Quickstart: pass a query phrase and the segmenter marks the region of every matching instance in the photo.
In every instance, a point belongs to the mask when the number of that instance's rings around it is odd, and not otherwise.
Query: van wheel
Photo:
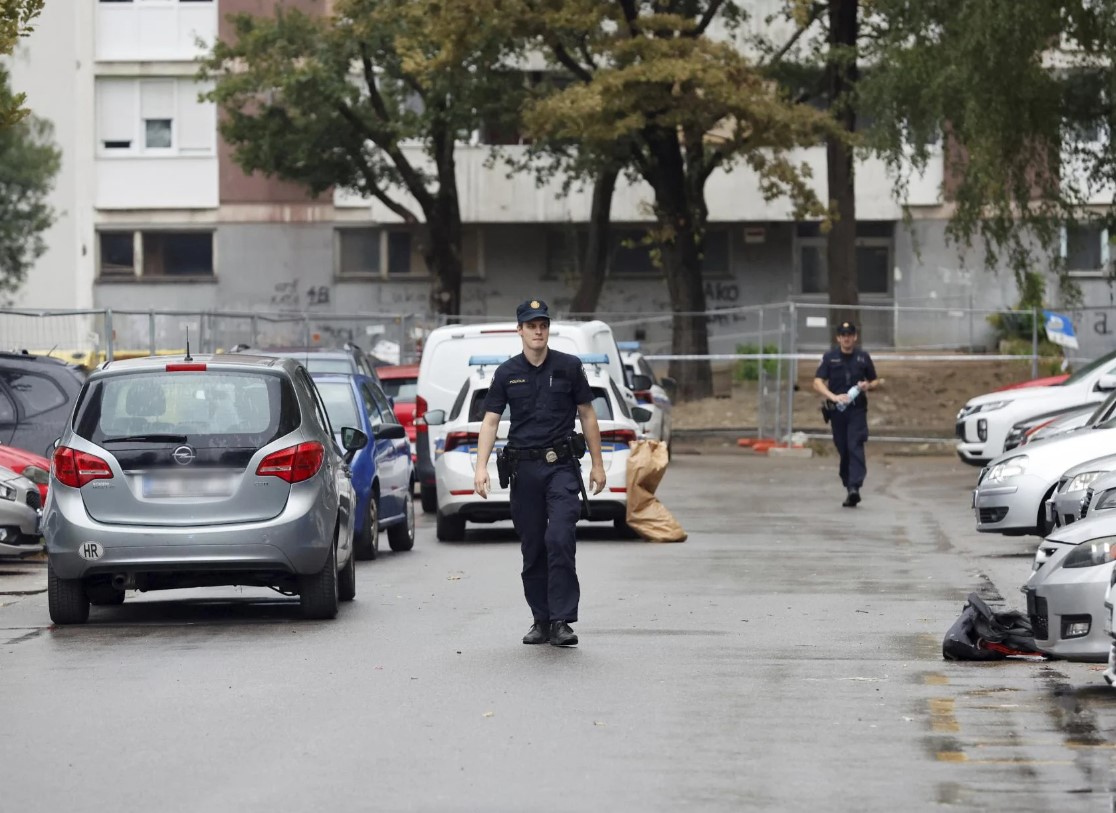
[[[356,592],[355,559],[354,551],[350,551],[347,563],[341,570],[338,576],[338,596],[340,601],[351,601],[355,598]]]
[[[625,518],[619,517],[614,520],[614,528],[618,536],[625,539],[636,539],[641,537],[627,522]]]
[[[437,516],[437,521],[436,534],[439,541],[455,542],[464,540],[466,523],[464,518],[459,515],[446,515],[439,512]]]
[[[60,625],[85,623],[88,619],[90,608],[89,598],[86,593],[82,580],[58,578],[48,560],[48,608],[51,621]]]
[[[300,606],[303,617],[307,619],[331,619],[337,616],[339,600],[339,583],[336,562],[336,551],[331,543],[324,566],[318,573],[299,577]]]
[[[438,508],[436,486],[432,484],[428,486],[424,484],[421,488],[420,494],[422,511],[427,514],[436,513]]]
[[[413,549],[415,537],[414,499],[409,492],[405,498],[404,522],[390,527],[387,531],[389,545],[392,551],[399,552],[409,551]]]
[[[368,513],[363,528],[354,541],[354,548],[353,552],[357,559],[363,560],[374,560],[378,552],[379,531],[378,510],[378,502],[374,493],[369,497],[369,504]]]

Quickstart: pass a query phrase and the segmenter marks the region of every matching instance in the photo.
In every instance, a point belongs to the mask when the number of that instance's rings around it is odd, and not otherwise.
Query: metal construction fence
[[[915,438],[948,438],[956,411],[968,397],[1028,378],[1050,375],[1116,347],[1116,306],[1092,307],[1072,314],[1082,339],[1080,350],[1067,352],[1042,340],[1041,311],[973,308],[967,304],[936,302],[930,305],[865,304],[841,307],[817,302],[788,302],[678,314],[665,310],[571,314],[552,309],[556,319],[598,318],[609,323],[619,341],[636,341],[659,375],[669,375],[679,381],[675,424],[684,429],[737,431],[782,439],[797,431],[825,431],[811,381],[821,353],[832,344],[836,319],[852,317],[859,326],[862,344],[875,358],[885,387],[871,396],[870,424],[873,434]],[[447,319],[430,313],[356,313],[89,309],[85,310],[0,310],[0,348],[51,354],[90,368],[107,359],[184,351],[187,337],[194,352],[222,352],[237,346],[337,346],[349,341],[388,363],[416,363],[426,334]],[[500,316],[464,316],[459,322],[508,321]],[[703,344],[687,331],[704,333],[706,352],[694,352]]]

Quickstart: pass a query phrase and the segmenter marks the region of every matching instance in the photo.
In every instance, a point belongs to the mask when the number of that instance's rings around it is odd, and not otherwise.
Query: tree
[[[337,0],[330,15],[313,16],[279,7],[273,19],[240,14],[233,18],[235,41],[217,43],[198,76],[216,82],[209,96],[223,111],[220,133],[233,147],[236,160],[244,168],[300,183],[316,195],[337,186],[376,199],[405,222],[424,225],[423,255],[432,277],[431,309],[452,318],[460,313],[462,275],[462,230],[454,146],[485,126],[507,118],[524,90],[520,72],[499,67],[507,47],[502,21],[473,13],[468,3],[447,3],[436,0]],[[421,145],[421,161],[406,145]]]
[[[20,38],[27,36],[34,30],[32,24],[42,11],[44,0],[0,0],[0,54],[12,54]],[[23,107],[26,97],[23,93],[12,95],[9,91],[0,110],[0,128],[9,127],[27,116],[30,112]]]
[[[729,40],[746,16],[742,3],[711,0],[521,0],[521,11],[532,38],[575,78],[576,82],[547,96],[528,101],[524,115],[529,134],[541,140],[575,141],[598,154],[619,144],[626,147],[625,163],[653,189],[655,225],[651,233],[662,266],[674,313],[672,346],[674,354],[708,354],[708,339],[701,257],[707,218],[705,185],[712,173],[742,163],[756,175],[763,197],[789,196],[800,214],[822,211],[809,185],[807,169],[794,165],[787,155],[790,148],[815,141],[827,127],[824,115],[789,102]],[[671,362],[671,370],[684,397],[702,397],[712,393],[710,365]],[[708,34],[715,23],[719,32],[716,38]]]
[[[26,115],[14,123],[0,129],[0,302],[6,307],[12,305],[12,295],[21,287],[33,262],[47,250],[42,234],[55,221],[55,213],[46,201],[61,163],[61,155],[54,145],[52,138],[53,128],[49,123],[32,115]],[[0,108],[10,110],[18,106],[10,90],[7,72],[0,68]]]

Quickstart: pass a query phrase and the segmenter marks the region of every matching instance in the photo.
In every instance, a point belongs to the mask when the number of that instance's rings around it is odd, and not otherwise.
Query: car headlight
[[[1116,561],[1116,536],[1108,536],[1081,543],[1070,552],[1063,561],[1062,568],[1077,568],[1097,566]]]
[[[10,485],[4,484],[0,484],[0,498],[10,500],[14,500],[16,495],[16,489]]]
[[[1061,491],[1063,493],[1086,490],[1100,475],[1107,472],[1096,471],[1091,472],[1085,472],[1077,475],[1070,480]]]
[[[1092,510],[1104,510],[1116,508],[1116,487],[1105,491],[1095,497],[1092,506]]]
[[[981,483],[995,482],[1019,475],[1024,471],[1028,462],[1028,457],[1025,455],[1019,455],[1008,459],[991,467],[987,474],[981,481]]]

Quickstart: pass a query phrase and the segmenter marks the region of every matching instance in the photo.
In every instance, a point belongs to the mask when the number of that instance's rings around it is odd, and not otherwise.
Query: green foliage
[[[733,371],[733,380],[738,381],[754,381],[759,379],[760,359],[744,359],[737,361]],[[761,352],[757,344],[737,344],[735,352],[742,355],[757,354]],[[767,376],[775,376],[778,368],[778,359],[763,359],[763,368]],[[763,347],[762,353],[778,354],[780,351],[778,345],[768,344]]]
[[[46,201],[61,163],[61,154],[53,143],[51,124],[33,116],[26,116],[15,123],[0,129],[0,305],[11,305],[12,296],[23,283],[30,268],[46,249],[42,234],[55,221],[55,213]],[[0,70],[0,107],[12,101],[6,72]]]
[[[0,0],[0,54],[12,54],[19,39],[27,36],[34,30],[32,24],[42,11],[44,0]],[[23,105],[25,101],[25,94],[13,94],[5,88],[4,97],[0,104],[0,128],[9,127],[27,117],[30,113]]]

